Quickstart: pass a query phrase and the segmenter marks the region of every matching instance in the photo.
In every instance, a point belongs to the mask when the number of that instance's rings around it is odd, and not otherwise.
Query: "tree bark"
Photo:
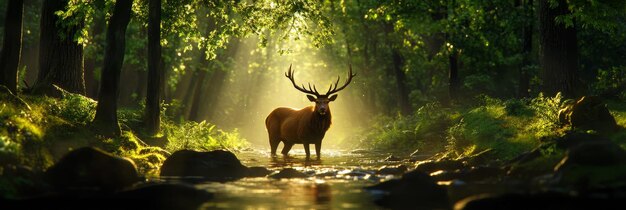
[[[17,94],[17,83],[18,79],[17,77],[18,67],[20,60],[22,41],[22,22],[24,4],[24,0],[9,0],[5,20],[5,28],[3,48],[0,57],[0,85],[6,86],[12,93]]]
[[[219,98],[224,88],[224,83],[228,75],[227,71],[223,69],[218,69],[214,71],[209,80],[209,85],[206,90],[208,96],[200,102],[207,105],[206,106],[205,110],[206,114],[206,119],[215,121],[218,117],[217,112],[218,114],[219,110],[217,110],[219,102]],[[247,120],[241,118],[243,113],[239,113],[235,115],[235,119]],[[253,75],[258,78],[262,76],[261,73],[257,73],[257,75]],[[258,95],[254,95],[250,96],[248,93],[248,98],[253,97],[258,97]],[[258,82],[263,82],[259,80]]]
[[[91,44],[95,52],[90,54],[88,53],[85,59],[85,80],[86,96],[96,99],[98,95],[99,82],[96,78],[96,70],[99,66],[99,62],[97,59],[99,54],[104,48],[102,40],[105,32],[106,26],[106,21],[105,0],[96,0],[92,3],[94,3],[96,11],[93,16],[93,29],[90,33],[94,40]]]
[[[406,83],[406,75],[402,69],[403,65],[403,58],[398,49],[393,49],[392,51],[393,69],[396,81],[397,88],[398,94],[398,103],[402,114],[410,114],[411,108],[408,95],[409,95],[408,90]]]
[[[458,70],[459,72],[458,65],[458,53],[457,51],[453,49],[449,56],[449,74],[448,78],[449,86],[449,95],[451,100],[456,102],[459,98],[459,93],[461,85]]]
[[[183,113],[184,119],[190,120],[190,115],[189,115],[193,101],[194,92],[196,84],[197,82],[198,84],[198,70],[195,71],[191,73],[191,77],[188,81],[186,89],[184,92],[180,91],[185,94],[182,103],[184,107]],[[182,86],[178,88],[184,88]]]
[[[125,35],[131,13],[131,8],[133,0],[116,0],[114,11],[110,19],[107,32],[103,71],[102,71],[100,91],[96,111],[96,115],[93,122],[102,133],[100,134],[117,136],[121,133],[117,118],[117,103],[119,92],[119,84],[121,69],[124,60],[125,44]]]
[[[579,67],[578,59],[577,38],[576,36],[577,32],[574,26],[567,27],[562,23],[556,23],[555,18],[558,16],[570,14],[566,0],[558,0],[558,6],[555,8],[550,8],[549,0],[541,0],[539,4],[539,10],[540,50],[540,54],[542,83],[542,91],[548,95],[554,95],[559,91],[566,97],[576,97],[575,85],[577,84],[577,78],[576,73]]]
[[[204,82],[207,74],[207,70],[200,70],[199,68],[197,75],[197,80],[194,86],[194,91],[193,98],[189,112],[189,118],[187,119],[192,120],[198,122],[202,121],[203,117],[199,115],[199,111],[201,104],[202,98],[203,100],[202,94],[207,92],[205,92],[203,87],[207,85],[211,85],[211,83],[207,84]],[[216,71],[221,71],[219,70],[215,70],[213,74],[217,73]]]
[[[530,97],[529,93],[530,85],[530,78],[528,68],[531,64],[532,41],[533,31],[533,21],[531,17],[533,17],[533,0],[520,0],[521,5],[523,10],[524,10],[525,22],[522,32],[522,53],[523,59],[519,69],[519,75],[518,98],[525,98]]]
[[[70,92],[82,94],[85,95],[85,91],[83,61],[83,46],[72,38],[77,32],[83,28],[84,23],[82,22],[72,25],[66,25],[58,24],[59,18],[54,12],[64,10],[69,1],[67,0],[45,0],[42,9],[40,25],[40,50],[39,59],[40,67],[37,79],[33,87],[33,92],[38,93],[56,95],[52,85],[54,84]]]
[[[146,126],[146,131],[151,135],[157,134],[160,130],[160,98],[163,87],[162,83],[163,77],[163,72],[160,65],[161,59],[160,31],[161,13],[161,0],[149,0],[148,31],[148,82],[146,102],[146,106],[144,122]]]

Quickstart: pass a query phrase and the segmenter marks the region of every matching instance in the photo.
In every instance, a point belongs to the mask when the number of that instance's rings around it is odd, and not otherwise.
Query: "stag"
[[[299,110],[283,107],[275,108],[268,116],[265,122],[268,133],[272,156],[275,156],[277,148],[280,142],[283,142],[284,146],[281,153],[286,157],[294,144],[303,144],[305,151],[307,160],[310,159],[310,153],[309,144],[314,144],[318,161],[320,158],[321,142],[325,135],[331,124],[331,115],[329,103],[337,98],[337,93],[349,85],[352,79],[356,74],[353,75],[351,65],[346,83],[339,87],[340,76],[336,82],[330,85],[328,91],[324,94],[320,94],[314,85],[308,84],[308,90],[304,85],[298,86],[294,80],[294,72],[290,66],[288,71],[284,74],[291,82],[296,89],[306,94],[308,99],[312,102],[315,102],[315,106],[309,106]]]

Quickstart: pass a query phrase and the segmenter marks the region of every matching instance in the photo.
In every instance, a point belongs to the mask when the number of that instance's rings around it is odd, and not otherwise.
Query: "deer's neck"
[[[314,129],[320,132],[325,132],[330,127],[331,123],[331,117],[332,119],[331,112],[329,111],[324,115],[322,115],[317,112],[313,112],[311,118],[311,124]]]

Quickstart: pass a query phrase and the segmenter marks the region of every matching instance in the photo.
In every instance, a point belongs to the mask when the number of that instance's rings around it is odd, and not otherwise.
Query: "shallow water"
[[[386,153],[356,152],[326,149],[322,151],[322,160],[316,161],[306,161],[304,150],[293,149],[290,153],[290,158],[281,157],[271,158],[268,150],[254,150],[237,153],[238,158],[247,166],[262,166],[276,172],[284,168],[293,168],[312,176],[308,178],[281,179],[265,178],[247,178],[236,181],[223,183],[210,182],[196,184],[200,188],[215,193],[215,199],[203,205],[201,209],[385,209],[373,203],[374,195],[362,189],[363,187],[372,185],[385,180],[395,178],[391,175],[378,175],[374,173],[382,166],[388,165],[411,164],[406,162],[392,162],[383,160],[390,155]]]

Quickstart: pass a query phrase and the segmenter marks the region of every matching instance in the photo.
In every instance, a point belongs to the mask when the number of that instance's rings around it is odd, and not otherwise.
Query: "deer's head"
[[[320,94],[317,90],[315,85],[311,86],[308,82],[308,90],[304,85],[298,86],[294,80],[293,71],[290,64],[289,71],[284,74],[292,83],[294,87],[298,90],[307,94],[307,98],[312,102],[315,102],[315,111],[321,115],[325,115],[330,113],[329,103],[337,98],[337,94],[336,93],[342,90],[349,85],[352,79],[352,78],[357,75],[352,73],[352,69],[350,64],[348,78],[344,84],[340,88],[338,85],[340,78],[338,75],[337,81],[333,84],[331,84],[328,90],[325,94]]]

